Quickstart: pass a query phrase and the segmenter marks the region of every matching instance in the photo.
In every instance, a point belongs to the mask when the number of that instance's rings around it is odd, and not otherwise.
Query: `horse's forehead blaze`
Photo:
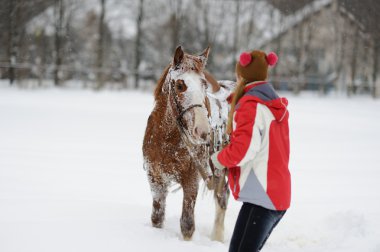
[[[205,98],[205,90],[203,89],[203,85],[201,76],[199,74],[192,72],[188,72],[181,75],[179,78],[183,80],[187,87],[185,94],[191,101],[191,103],[203,103],[203,102]]]

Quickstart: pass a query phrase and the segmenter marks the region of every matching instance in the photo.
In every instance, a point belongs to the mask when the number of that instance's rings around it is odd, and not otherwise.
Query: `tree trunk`
[[[9,10],[8,29],[8,56],[9,70],[8,75],[10,84],[12,85],[16,77],[15,68],[16,61],[18,48],[17,47],[17,39],[18,33],[16,27],[16,19],[18,4],[17,0],[9,0],[8,2],[9,6]]]
[[[209,2],[210,1],[203,1],[203,4],[199,7],[201,7],[201,10],[199,11],[203,11],[203,21],[205,29],[204,32],[204,40],[202,48],[202,50],[205,48],[209,46],[211,47],[212,46],[212,42],[211,31],[212,30],[210,22],[210,15],[209,17],[210,11],[211,6]],[[207,70],[208,68],[211,72],[213,70],[214,64],[214,56],[213,58],[214,53],[210,53],[207,60]],[[211,50],[213,49],[212,47]]]
[[[209,9],[210,7],[206,0],[203,7],[203,19],[205,27],[204,34],[204,47],[205,47],[209,46],[210,42],[210,35],[209,18]]]
[[[380,80],[378,79],[379,63],[380,45],[380,44],[379,40],[375,40],[374,50],[373,67],[373,84],[372,95],[375,99],[380,97]]]
[[[135,45],[135,60],[134,73],[135,85],[135,89],[139,89],[139,83],[140,77],[139,72],[139,68],[141,60],[141,49],[142,25],[144,10],[144,0],[140,0],[138,15],[136,24],[137,28],[136,29],[137,31]]]
[[[297,80],[295,84],[294,82],[294,88],[293,90],[294,94],[298,95],[300,93],[301,89],[301,84],[303,83],[304,75],[304,63],[305,65],[304,58],[304,32],[304,24],[300,24],[300,27],[298,33],[298,46],[297,65]]]
[[[346,67],[345,61],[347,38],[346,32],[339,32],[340,27],[338,23],[337,23],[335,27],[335,33],[339,35],[339,39],[336,40],[340,42],[335,44],[337,45],[335,46],[339,45],[338,50],[336,50],[338,54],[337,59],[338,59],[336,67],[338,81],[337,86],[338,93],[339,92],[343,93],[346,85],[346,83],[342,80],[346,78],[345,77],[346,71],[343,71]],[[345,22],[343,19],[344,24],[341,24],[341,27],[346,27]]]
[[[63,0],[56,0],[55,3],[55,14],[56,18],[55,31],[55,59],[54,78],[54,82],[55,86],[60,86],[61,84],[60,72],[60,68],[62,64],[62,56],[63,58],[62,51],[63,23],[64,9]]]
[[[355,82],[357,69],[357,61],[358,53],[359,35],[359,30],[360,29],[356,28],[354,40],[351,62],[351,80],[350,85],[348,88],[347,93],[349,97],[353,94],[357,93],[356,92]]]
[[[240,0],[234,0],[236,1],[235,8],[236,6],[235,12],[234,31],[234,35],[233,50],[233,54],[232,69],[235,69],[235,66],[237,61],[236,57],[237,58],[239,47],[239,26],[240,8]]]
[[[272,70],[272,72],[271,76],[273,84],[276,90],[278,90],[282,87],[280,87],[281,80],[278,71],[279,70],[278,67],[274,67]],[[282,41],[283,41],[281,36],[279,36],[275,41],[275,49],[280,59],[282,56]],[[276,25],[274,21],[274,10],[271,10],[271,25],[274,27]],[[280,18],[280,23],[282,23],[283,19],[282,15]],[[273,30],[272,32],[274,32]],[[281,77],[282,79],[282,76]]]
[[[256,29],[255,16],[256,5],[256,1],[254,0],[252,0],[252,9],[249,11],[251,12],[250,19],[249,24],[248,22],[247,34],[245,35],[247,39],[246,40],[245,46],[246,48],[250,48],[252,45],[252,43],[251,43],[254,38],[254,33]],[[273,18],[273,10],[271,10],[270,13],[271,27],[274,27]]]
[[[172,52],[174,52],[177,47],[180,43],[180,32],[181,24],[180,20],[181,12],[182,0],[174,0],[174,11],[172,14],[172,37],[173,35],[172,42],[173,40],[172,48]]]
[[[103,56],[104,36],[104,28],[105,8],[105,0],[100,0],[101,10],[98,27],[98,36],[97,57],[97,62],[96,66],[97,70],[97,85],[96,89],[100,89],[103,88],[104,84],[103,62]]]

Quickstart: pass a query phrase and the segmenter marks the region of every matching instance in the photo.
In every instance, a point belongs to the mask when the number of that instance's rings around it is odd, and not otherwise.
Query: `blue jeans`
[[[269,236],[274,228],[282,218],[286,211],[279,211],[271,210],[249,203],[243,203],[237,219],[232,237],[230,243],[229,252],[256,252],[261,250]]]

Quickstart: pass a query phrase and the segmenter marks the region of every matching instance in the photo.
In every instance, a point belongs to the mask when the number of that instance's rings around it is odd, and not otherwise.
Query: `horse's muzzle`
[[[209,140],[208,139],[209,134],[208,129],[202,129],[202,127],[194,127],[193,134],[195,138],[205,141]]]

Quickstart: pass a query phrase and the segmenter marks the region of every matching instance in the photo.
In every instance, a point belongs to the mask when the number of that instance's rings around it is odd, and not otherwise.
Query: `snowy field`
[[[196,207],[196,231],[191,242],[182,241],[179,224],[182,196],[181,192],[173,193],[168,196],[166,222],[163,229],[152,228],[150,224],[151,196],[145,173],[142,167],[141,145],[147,117],[153,105],[152,95],[138,92],[114,91],[97,92],[76,90],[21,90],[0,87],[0,252],[72,252],[163,251],[198,252],[227,251],[230,238],[240,205],[231,198],[226,218],[226,233],[224,243],[211,241],[209,237],[212,228],[214,209],[212,195],[200,193]],[[350,100],[336,97],[321,98],[314,95],[306,95],[299,97],[289,97],[291,116],[291,168],[293,183],[293,198],[291,207],[263,250],[268,252],[295,251],[317,252],[324,251],[380,251],[380,103],[367,98],[354,98]]]

